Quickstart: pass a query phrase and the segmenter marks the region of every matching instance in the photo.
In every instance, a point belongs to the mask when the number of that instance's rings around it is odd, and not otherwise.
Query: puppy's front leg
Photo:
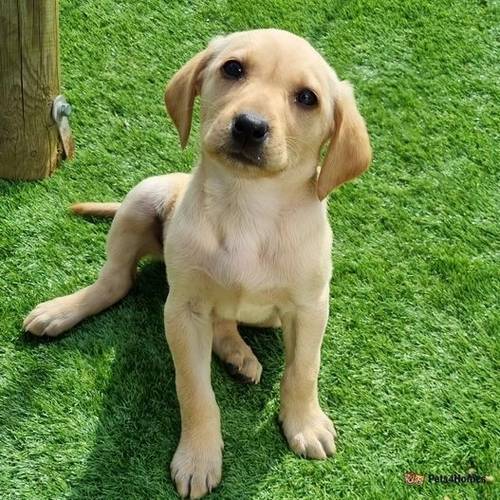
[[[210,374],[211,351],[213,334],[212,319],[210,315],[210,306],[197,300],[179,300],[175,295],[175,291],[171,289],[165,308],[166,335],[175,366],[176,378],[176,386],[181,415],[181,437],[171,464],[171,474],[180,495],[184,497],[198,498],[209,492],[221,481],[222,449],[223,445],[220,427],[220,414],[211,385]]]
[[[310,308],[303,307],[297,308],[293,313],[283,314],[282,323],[285,346],[286,362],[285,369],[281,384],[281,405],[280,418],[284,433],[291,449],[299,455],[311,458],[323,459],[335,452],[335,446],[334,439],[336,435],[333,424],[321,409],[319,405],[317,389],[317,381],[320,363],[320,352],[322,340],[328,316],[328,302],[325,301]]]

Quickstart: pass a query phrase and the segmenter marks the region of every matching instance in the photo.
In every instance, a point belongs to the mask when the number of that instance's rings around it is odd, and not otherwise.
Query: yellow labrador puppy
[[[180,494],[197,499],[213,489],[221,480],[222,448],[219,411],[210,382],[211,350],[249,382],[259,383],[262,366],[238,333],[237,323],[282,327],[286,354],[286,364],[281,385],[280,421],[291,449],[299,455],[322,460],[335,451],[333,424],[319,406],[317,388],[321,343],[328,317],[332,235],[328,221],[325,197],[332,189],[364,172],[371,160],[371,149],[365,123],[358,111],[350,83],[342,81],[306,40],[285,31],[271,29],[242,32],[214,39],[207,48],[190,60],[172,79],[165,92],[166,107],[179,133],[182,146],[188,142],[195,96],[201,95],[201,159],[191,174],[178,173],[146,179],[133,189],[122,203],[84,203],[73,206],[75,213],[114,216],[108,239],[106,262],[96,283],[73,294],[40,304],[26,319],[23,327],[32,334],[55,336],[122,299],[132,286],[138,260],[145,255],[164,255],[170,288],[165,308],[166,335],[175,366],[177,391],[182,419],[181,438],[171,464],[172,477]],[[320,150],[324,144],[328,148],[318,173]]]

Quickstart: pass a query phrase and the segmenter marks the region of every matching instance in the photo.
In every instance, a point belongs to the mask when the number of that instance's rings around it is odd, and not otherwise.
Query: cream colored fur
[[[96,283],[73,294],[40,304],[25,320],[25,329],[36,335],[57,336],[85,318],[108,307],[126,295],[132,285],[138,260],[146,254],[165,257],[170,289],[165,308],[165,329],[176,370],[176,386],[181,410],[182,428],[179,444],[171,465],[172,477],[181,496],[201,497],[215,487],[221,479],[222,451],[219,411],[210,382],[211,350],[250,381],[259,383],[262,366],[238,333],[237,323],[282,327],[287,360],[282,381],[280,421],[291,449],[300,455],[321,460],[334,452],[335,427],[319,406],[317,388],[321,344],[328,317],[332,238],[324,199],[333,188],[363,172],[371,160],[371,150],[365,124],[356,107],[351,86],[341,80],[316,51],[304,39],[280,30],[255,30],[218,38],[174,75],[164,95],[167,109],[178,129],[183,146],[188,141],[194,98],[201,95],[201,158],[191,175],[178,173],[146,179],[133,189],[121,205],[84,203],[73,206],[78,214],[115,215],[108,239],[106,262]],[[259,167],[240,163],[224,154],[232,118],[243,110],[261,114],[269,122],[270,134],[265,146],[265,162]],[[229,81],[221,76],[221,66],[228,60],[239,60],[247,68],[244,81]],[[320,102],[314,109],[305,109],[294,101],[297,91],[305,87],[314,90]],[[319,154],[323,145],[329,147],[318,177]]]

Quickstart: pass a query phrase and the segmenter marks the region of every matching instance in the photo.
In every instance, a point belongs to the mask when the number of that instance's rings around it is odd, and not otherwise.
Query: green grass
[[[175,498],[175,492],[166,471],[175,449],[180,427],[172,361],[163,334],[162,307],[167,293],[163,266],[155,263],[144,263],[136,288],[120,305],[87,321],[55,342],[33,341],[21,333],[22,319],[35,304],[91,283],[104,260],[104,245],[109,223],[88,221],[71,216],[66,207],[76,200],[118,200],[140,180],[150,175],[190,169],[197,154],[195,139],[186,152],[180,152],[176,133],[163,110],[163,88],[170,75],[216,34],[257,27],[282,27],[307,37],[356,88],[360,107],[368,122],[375,153],[372,169],[360,180],[332,194],[329,205],[335,240],[330,323],[323,347],[320,386],[322,404],[335,421],[340,434],[337,457],[324,462],[300,460],[289,451],[276,423],[283,356],[279,331],[245,331],[245,336],[265,367],[261,384],[254,388],[234,383],[214,360],[213,383],[222,414],[225,447],[222,484],[211,497],[228,499],[413,498],[493,498],[499,494],[496,484],[406,486],[401,478],[405,471],[440,474],[466,473],[469,468],[498,477],[499,421],[497,405],[499,398],[499,223],[499,3],[490,1],[406,0],[341,1],[279,0],[199,1],[61,0],[61,43],[64,93],[75,108],[71,120],[77,144],[76,160],[63,165],[51,179],[29,183],[0,181],[0,493],[2,498],[50,499],[59,498]]]

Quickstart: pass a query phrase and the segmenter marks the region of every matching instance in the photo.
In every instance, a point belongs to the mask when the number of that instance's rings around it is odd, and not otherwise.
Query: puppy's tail
[[[107,217],[114,217],[121,204],[122,203],[116,202],[107,202],[103,203],[91,202],[83,202],[71,205],[70,210],[74,213],[78,215],[86,216]]]

